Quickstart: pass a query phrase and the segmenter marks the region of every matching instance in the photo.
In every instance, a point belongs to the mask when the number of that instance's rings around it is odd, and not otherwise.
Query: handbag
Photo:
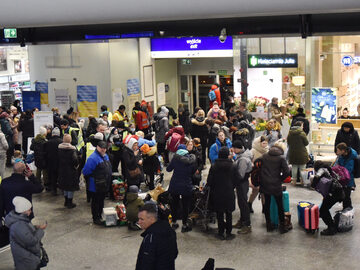
[[[129,176],[132,178],[134,178],[140,175],[141,173],[141,171],[139,167],[135,167],[137,168],[133,170],[129,170]]]
[[[49,258],[47,253],[43,246],[40,247],[40,251],[41,257],[39,267],[41,268],[46,267],[49,262]]]

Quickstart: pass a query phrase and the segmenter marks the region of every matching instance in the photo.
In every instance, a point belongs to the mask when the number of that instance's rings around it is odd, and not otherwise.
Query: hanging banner
[[[78,85],[77,88],[77,94],[78,110],[80,114],[80,117],[87,117],[90,115],[97,117],[98,113],[97,106],[97,88],[96,86],[92,86]]]
[[[140,93],[140,84],[138,79],[130,79],[128,80],[127,81],[127,94],[128,96]]]
[[[336,124],[337,120],[336,114],[337,110],[337,98],[336,94],[337,88],[312,88],[312,121],[314,122],[321,123]]]
[[[165,83],[159,83],[157,86],[157,99],[158,97],[157,104],[159,106],[161,106],[166,104],[165,86]]]
[[[113,89],[112,92],[112,107],[113,111],[117,110],[120,105],[123,104],[124,100],[124,95],[123,97],[122,91],[119,87],[118,89]]]
[[[40,97],[40,92],[34,91],[23,91],[22,93],[23,105],[23,109],[24,111],[29,110],[36,108],[40,109],[41,108]]]
[[[61,114],[66,112],[70,107],[70,99],[68,91],[68,89],[54,89],[55,97],[55,108],[56,106],[59,110]]]
[[[35,138],[38,133],[39,135],[39,130],[41,126],[49,125],[54,126],[53,119],[53,112],[44,112],[40,111],[42,112],[34,112],[34,132]]]
[[[35,91],[41,92],[40,93],[40,98],[41,104],[49,104],[48,99],[48,83],[44,82],[35,82]]]

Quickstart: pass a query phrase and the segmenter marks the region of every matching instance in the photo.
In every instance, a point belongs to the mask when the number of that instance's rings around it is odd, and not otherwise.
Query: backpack
[[[214,90],[210,90],[208,94],[209,100],[211,101],[215,101],[216,99],[216,95]]]
[[[359,154],[355,160],[354,158],[354,170],[353,175],[354,173],[354,178],[359,178],[360,176],[360,158]]]
[[[347,208],[341,211],[337,211],[334,217],[334,221],[338,231],[341,232],[346,232],[352,230],[354,223],[354,209],[352,208]]]
[[[172,152],[176,152],[182,138],[182,136],[181,135],[177,133],[173,133],[169,138],[167,141],[166,146],[168,150]]]
[[[343,187],[347,186],[351,179],[349,171],[344,167],[339,165],[336,165],[331,168],[333,172],[336,176],[339,182]]]
[[[262,162],[261,159],[256,159],[254,162],[254,166],[250,174],[251,176],[251,183],[256,187],[258,187],[260,184],[260,178],[261,166]]]

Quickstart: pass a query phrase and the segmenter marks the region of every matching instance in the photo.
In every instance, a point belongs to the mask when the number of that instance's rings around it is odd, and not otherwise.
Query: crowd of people
[[[60,189],[64,197],[64,207],[71,209],[76,208],[75,195],[83,177],[85,181],[87,200],[91,205],[93,224],[103,225],[102,214],[105,197],[114,198],[111,186],[113,173],[121,173],[128,187],[125,202],[129,212],[129,230],[145,229],[144,238],[139,254],[136,269],[173,269],[175,264],[165,260],[175,260],[177,251],[175,230],[179,227],[178,220],[182,221],[181,232],[185,233],[193,230],[189,221],[194,187],[204,184],[209,188],[210,196],[209,208],[216,213],[219,239],[230,240],[234,238],[233,228],[237,228],[239,234],[251,233],[251,215],[255,199],[260,193],[268,232],[275,230],[270,218],[270,202],[273,195],[279,211],[279,233],[286,233],[291,229],[285,221],[282,184],[290,175],[294,185],[302,180],[301,171],[309,161],[308,144],[309,123],[302,108],[298,108],[298,114],[293,117],[289,132],[285,135],[281,133],[282,119],[289,114],[284,110],[280,110],[277,99],[273,98],[269,107],[269,120],[263,133],[256,134],[252,116],[247,110],[247,104],[243,102],[236,106],[220,100],[219,93],[215,93],[215,99],[210,101],[210,108],[207,113],[201,107],[196,107],[192,115],[185,106],[180,105],[177,114],[173,108],[162,106],[155,113],[147,101],[137,102],[128,116],[126,108],[123,104],[112,114],[104,104],[99,117],[89,116],[86,122],[71,107],[65,115],[60,115],[57,109],[53,109],[54,125],[41,126],[34,138],[33,111],[21,112],[20,107],[13,106],[9,109],[0,106],[0,137],[0,177],[4,176],[5,166],[13,165],[14,171],[11,176],[2,180],[0,193],[1,199],[0,213],[10,230],[10,241],[17,269],[36,269],[40,263],[40,242],[46,225],[35,227],[30,224],[34,214],[32,207],[32,194],[46,190],[57,196]],[[351,207],[351,192],[355,189],[354,174],[356,160],[360,150],[359,137],[351,122],[345,122],[336,136],[335,151],[338,156],[336,164],[345,167],[352,178],[335,197],[335,191],[325,196],[320,210],[321,216],[328,227],[322,234],[331,236],[337,232],[329,210],[336,202],[342,201],[345,207]],[[145,182],[149,190],[155,189],[154,177],[161,172],[163,164],[172,175],[168,188],[170,212],[165,215],[160,215],[163,205],[155,205],[151,202],[143,202],[137,195]],[[31,265],[36,267],[25,267],[15,258],[26,249],[20,242],[18,233],[25,233],[29,229],[32,236],[30,253],[38,257]],[[322,177],[333,174],[331,167],[318,161],[315,167],[316,175],[313,185],[321,181]],[[234,225],[232,219],[236,200],[240,211],[240,218]],[[155,249],[169,255],[155,259],[151,257],[156,255]],[[207,179],[202,179],[202,171],[211,165]],[[33,161],[36,167],[36,177],[27,165]],[[149,240],[148,234],[159,238],[158,242]],[[33,138],[31,144],[27,146],[28,138]],[[22,131],[22,142],[17,136]],[[171,231],[168,218],[171,213]],[[216,86],[209,91],[219,91]],[[254,173],[257,163],[259,173]],[[148,264],[161,266],[152,268]]]

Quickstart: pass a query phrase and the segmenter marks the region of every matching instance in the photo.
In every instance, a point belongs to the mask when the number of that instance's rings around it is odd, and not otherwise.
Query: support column
[[[242,93],[241,99],[242,101],[247,102],[248,93],[247,92],[248,87],[247,76],[247,40],[248,39],[244,38],[240,40],[240,54],[241,74],[241,91],[243,94]]]

